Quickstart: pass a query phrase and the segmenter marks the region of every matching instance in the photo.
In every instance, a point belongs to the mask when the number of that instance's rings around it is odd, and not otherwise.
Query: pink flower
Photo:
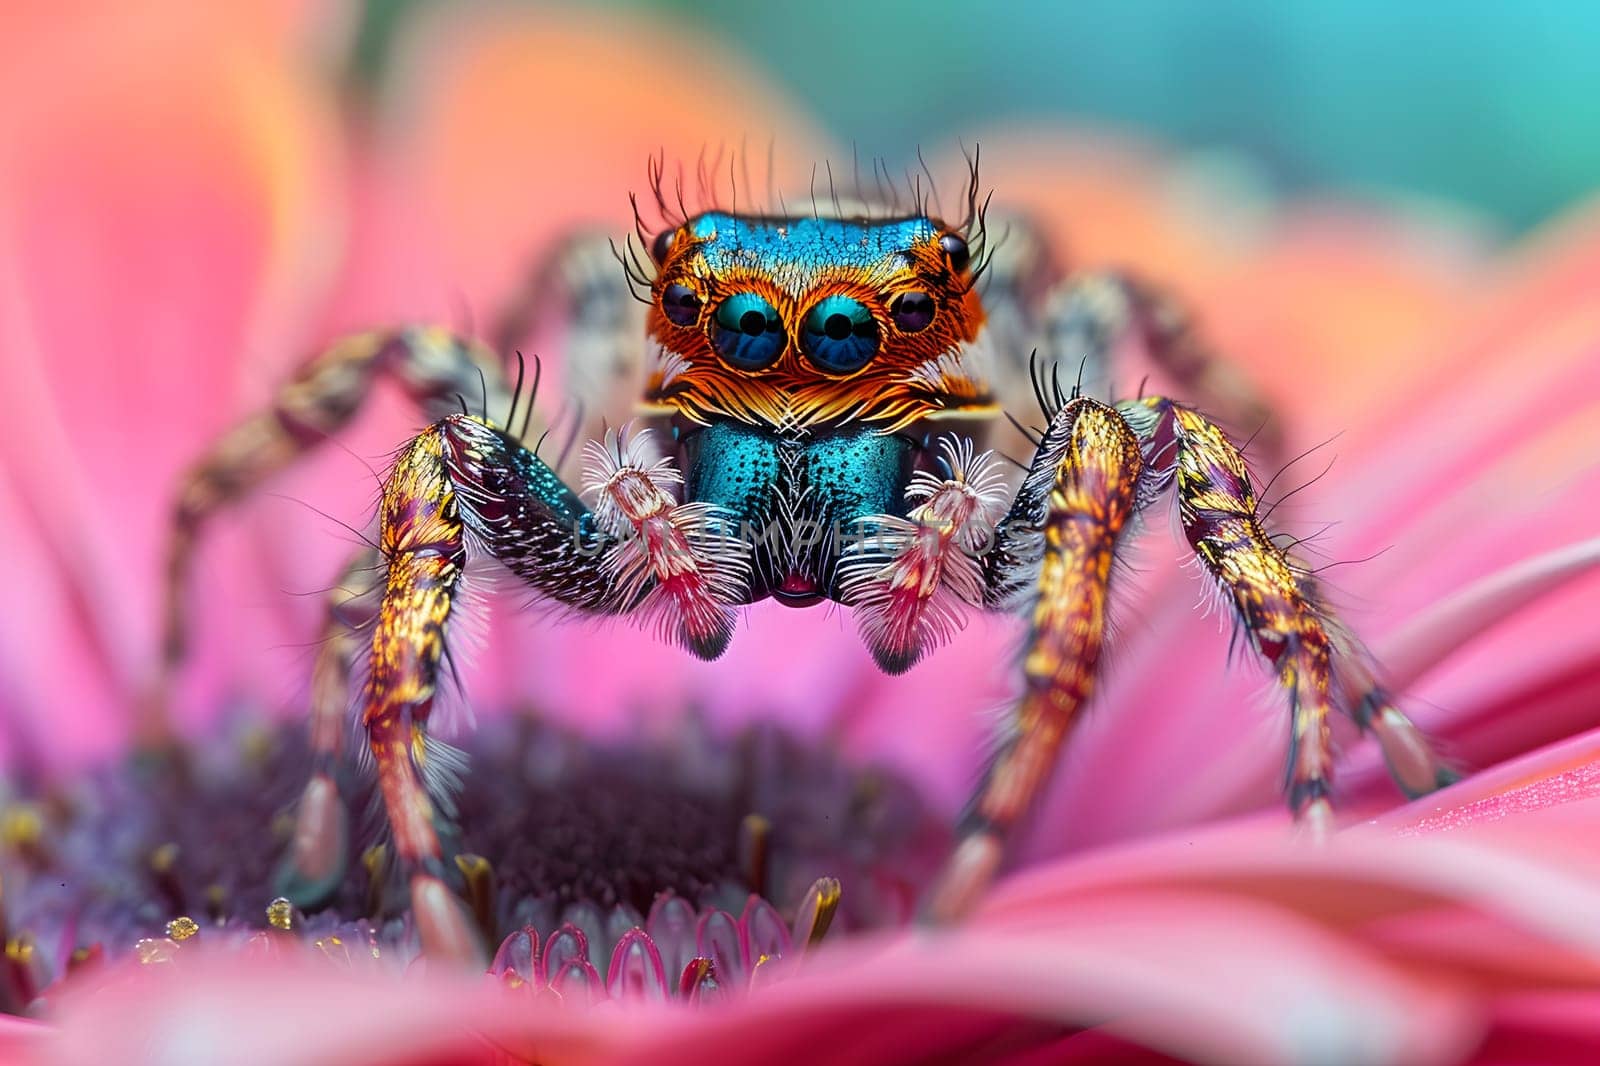
[[[1551,805],[1509,816],[1496,833],[1482,827],[1404,838],[1372,826],[1345,833],[1327,848],[1305,848],[1260,825],[1221,826],[1114,848],[1036,868],[1000,886],[972,922],[961,929],[849,939],[807,959],[803,968],[734,1006],[696,1011],[634,1003],[625,1014],[564,1010],[547,1000],[503,998],[449,975],[379,985],[324,967],[199,961],[160,976],[128,974],[68,1001],[56,1061],[95,1062],[110,1032],[149,1061],[323,1061],[760,1062],[806,1054],[836,1061],[1062,1061],[1174,1057],[1215,1062],[1336,1061],[1450,1062],[1534,1055],[1542,1061],[1581,1061],[1595,1051],[1591,1020],[1600,972],[1598,863],[1588,846],[1596,803],[1592,788],[1584,800],[1553,792]]]
[[[95,969],[49,993],[51,1031],[0,1019],[0,1050],[82,1061],[757,1061],[1036,1057],[1042,1062],[1143,1052],[1217,1061],[1454,1061],[1593,1050],[1599,895],[1592,739],[1571,740],[1345,833],[1325,849],[1295,846],[1275,806],[1283,730],[1250,670],[1236,670],[1155,523],[1119,656],[1017,856],[1018,870],[966,926],[897,932],[985,750],[982,711],[1005,698],[1010,629],[990,622],[899,679],[883,678],[838,617],[755,608],[725,660],[699,665],[627,628],[558,627],[504,612],[471,683],[475,705],[516,706],[535,680],[549,734],[578,724],[591,757],[667,749],[691,778],[760,773],[801,782],[770,877],[792,907],[820,860],[848,879],[836,934],[793,965],[806,924],[774,929],[760,905],[693,945],[653,929],[631,960],[653,973],[650,952],[728,949],[758,987],[704,1010],[630,1003],[625,1014],[563,1008],[433,968],[410,981],[360,966],[313,966],[288,944],[351,934],[319,918],[302,941],[241,929],[237,919],[145,948],[177,966]],[[313,24],[301,12],[30,18],[12,40],[0,82],[7,99],[38,101],[0,120],[0,518],[7,529],[15,603],[0,617],[0,676],[10,765],[115,812],[86,831],[36,834],[59,824],[45,804],[12,825],[32,867],[1,902],[14,922],[6,979],[44,986],[90,929],[125,934],[115,953],[225,883],[236,900],[264,887],[277,800],[213,748],[194,743],[192,777],[83,776],[135,742],[154,654],[158,576],[169,501],[178,471],[239,415],[263,405],[298,357],[351,327],[488,313],[564,226],[626,219],[623,193],[658,144],[691,157],[702,140],[779,131],[801,157],[828,151],[802,118],[751,72],[664,27],[486,15],[460,24],[422,23],[401,52],[398,73],[359,122],[341,118],[319,64],[341,26]],[[1341,431],[1338,466],[1300,495],[1305,518],[1341,519],[1321,544],[1331,560],[1376,557],[1329,574],[1343,607],[1400,678],[1418,718],[1467,765],[1489,767],[1598,725],[1594,633],[1570,623],[1598,589],[1594,460],[1600,319],[1586,297],[1600,272],[1600,232],[1576,217],[1506,260],[1378,211],[1270,205],[1211,192],[1199,173],[1143,150],[1049,131],[984,140],[999,199],[1031,210],[1066,235],[1078,264],[1128,263],[1194,296],[1221,351],[1268,393],[1292,454]],[[300,714],[318,596],[351,547],[304,500],[360,527],[371,478],[356,456],[383,454],[415,424],[393,405],[210,533],[201,559],[195,666],[171,709],[185,736],[215,735],[226,711]],[[50,911],[49,868],[146,879],[131,895],[180,902],[159,913]],[[1394,805],[1370,744],[1353,744],[1341,783],[1347,813]],[[183,840],[196,867],[146,853],[145,821]],[[390,955],[408,956],[414,929],[369,929]],[[622,787],[557,768],[555,791]],[[772,982],[752,978],[763,944],[784,946]],[[860,788],[872,801],[837,818],[829,803]],[[729,753],[729,739],[754,726],[756,755]],[[617,71],[651,69],[644,100]],[[698,707],[704,732],[685,732],[675,716]],[[619,987],[591,944],[592,978]],[[1208,220],[1250,208],[1253,228]]]

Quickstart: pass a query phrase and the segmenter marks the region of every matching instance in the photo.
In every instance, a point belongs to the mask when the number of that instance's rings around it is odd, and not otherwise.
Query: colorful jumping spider
[[[312,824],[332,798],[327,764],[338,750],[353,666],[371,646],[361,710],[396,847],[420,910],[447,869],[436,743],[426,739],[454,605],[468,560],[490,555],[544,598],[583,614],[636,614],[703,659],[727,649],[738,606],[769,597],[796,607],[829,600],[848,606],[879,666],[898,674],[959,628],[970,609],[1015,612],[1029,619],[1020,696],[959,830],[960,842],[928,909],[936,918],[960,915],[1000,862],[1003,840],[1046,781],[1069,729],[1090,696],[1103,640],[1108,582],[1125,530],[1170,485],[1189,544],[1236,611],[1243,638],[1273,669],[1291,710],[1287,796],[1294,816],[1319,828],[1331,818],[1329,714],[1340,710],[1378,737],[1397,782],[1412,795],[1439,786],[1450,776],[1373,676],[1361,647],[1329,614],[1309,573],[1267,534],[1241,450],[1194,408],[1154,395],[1112,404],[1060,384],[1058,365],[1102,383],[1118,346],[1134,337],[1155,361],[1225,414],[1234,396],[1210,387],[1212,366],[1178,313],[1146,286],[1121,276],[1051,277],[1041,242],[1019,225],[1007,250],[987,249],[974,169],[962,225],[945,225],[926,208],[885,216],[671,211],[654,180],[665,226],[622,254],[624,271],[577,240],[535,284],[534,301],[568,294],[568,409],[602,409],[611,382],[644,389],[633,414],[651,427],[590,442],[581,494],[529,445],[532,402],[506,380],[505,361],[489,347],[439,329],[403,329],[351,337],[310,362],[266,411],[227,436],[192,474],[180,499],[170,576],[169,658],[179,656],[179,602],[194,535],[204,517],[342,428],[380,374],[399,380],[432,422],[402,450],[382,493],[378,550],[352,562],[333,608],[313,691],[318,768],[299,815]],[[1029,436],[1035,451],[1014,494],[982,436],[1001,413],[1039,407],[1046,425]],[[291,861],[301,897],[317,897],[328,863],[304,851]],[[633,359],[631,285],[645,304],[643,365]],[[507,317],[508,339],[527,326],[521,313]]]

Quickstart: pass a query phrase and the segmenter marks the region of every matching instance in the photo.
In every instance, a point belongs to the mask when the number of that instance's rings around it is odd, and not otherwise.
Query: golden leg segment
[[[1006,720],[1002,741],[962,823],[960,842],[930,900],[926,914],[935,921],[951,920],[967,912],[998,866],[1006,833],[1025,813],[1047,781],[1067,734],[1091,695],[1105,630],[1108,587],[1118,538],[1137,508],[1142,462],[1138,440],[1116,411],[1094,401],[1078,398],[1060,409],[1044,447],[1058,450],[1042,533],[1044,542],[1023,665],[1025,692]]]

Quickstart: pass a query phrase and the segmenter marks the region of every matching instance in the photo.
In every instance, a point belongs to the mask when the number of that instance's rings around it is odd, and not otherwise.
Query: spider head
[[[981,266],[967,235],[925,215],[893,219],[743,216],[713,210],[657,235],[650,250],[656,267],[647,322],[655,360],[644,397],[648,409],[678,413],[702,423],[725,417],[786,430],[855,419],[896,428],[941,412],[989,410],[987,377],[971,349],[985,318],[975,284]]]

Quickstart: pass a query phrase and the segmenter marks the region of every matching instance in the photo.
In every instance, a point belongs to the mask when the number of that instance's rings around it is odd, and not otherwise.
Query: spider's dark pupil
[[[741,331],[752,337],[762,335],[767,329],[767,320],[765,315],[762,311],[753,309],[745,312],[741,315],[739,322]]]
[[[824,324],[824,330],[827,336],[834,340],[843,340],[851,336],[854,328],[853,321],[846,315],[837,313],[828,317]]]

